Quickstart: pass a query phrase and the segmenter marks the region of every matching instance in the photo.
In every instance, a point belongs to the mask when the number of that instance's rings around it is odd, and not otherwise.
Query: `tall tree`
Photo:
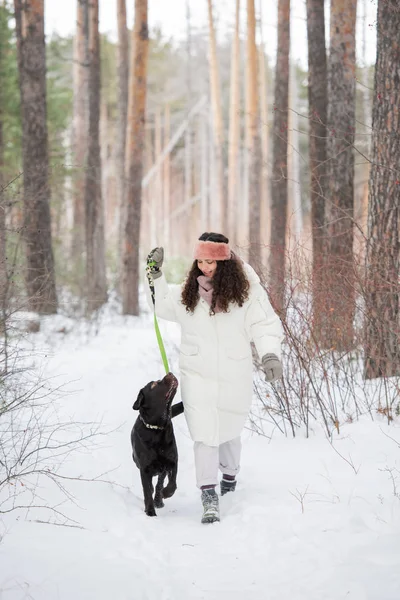
[[[2,327],[7,274],[6,267],[6,217],[5,213],[6,209],[5,200],[4,187],[5,183],[3,175],[4,171],[4,137],[3,133],[4,119],[4,85],[5,73],[4,58],[6,51],[6,35],[8,32],[8,16],[4,6],[0,6],[0,332]]]
[[[375,72],[375,82],[372,129],[372,158],[369,182],[368,232],[365,340],[365,378],[400,375],[400,335],[399,318],[400,242],[399,230],[400,214],[400,148],[399,125],[400,97],[400,13],[397,0],[379,0],[378,5],[377,34],[377,56]]]
[[[163,227],[162,234],[166,247],[169,247],[170,241],[170,222],[169,218],[170,212],[170,202],[171,180],[171,168],[170,153],[168,152],[165,158],[163,168],[163,197],[161,214],[163,214]],[[164,148],[167,147],[170,141],[170,106],[166,105],[164,112]]]
[[[276,310],[282,310],[284,305],[285,268],[287,208],[288,197],[287,164],[288,101],[289,83],[290,18],[290,0],[278,0],[278,29],[277,56],[275,80],[275,89],[273,139],[273,160],[271,190],[271,231],[270,240],[271,248],[269,266],[269,274],[272,298]]]
[[[269,130],[268,93],[267,64],[265,48],[262,35],[261,38],[261,44],[259,47],[259,84],[260,116],[261,122],[260,126],[261,136],[261,155],[262,161],[260,190],[261,205],[260,228],[261,242],[264,247],[264,256],[269,245],[269,225],[270,219],[269,215],[270,207],[269,172]],[[262,29],[262,20],[260,27]]]
[[[209,31],[210,45],[209,53],[211,96],[213,120],[213,130],[215,142],[215,155],[217,176],[218,204],[218,211],[215,225],[222,228],[221,231],[227,231],[228,227],[228,217],[225,176],[224,161],[224,131],[222,107],[219,68],[217,53],[217,47],[216,34],[213,13],[213,4],[212,0],[207,0],[208,4]]]
[[[249,262],[255,268],[260,269],[261,248],[260,231],[260,223],[261,173],[262,169],[261,148],[261,140],[259,130],[259,105],[258,98],[259,94],[258,75],[258,52],[256,42],[256,20],[254,0],[247,0],[247,37],[246,102],[246,150],[248,154],[249,198]]]
[[[328,110],[328,125],[329,129],[328,146],[328,202],[326,206],[326,216],[329,238],[327,262],[325,266],[329,277],[330,306],[326,312],[326,347],[342,350],[350,349],[354,341],[355,281],[353,249],[354,189],[354,158],[353,149],[355,130],[355,33],[357,0],[337,0],[331,3],[330,32],[330,51],[328,81],[328,95],[330,99]]]
[[[48,149],[46,87],[46,64],[44,26],[44,0],[14,0],[18,54],[18,63],[22,118],[24,193],[24,221],[23,230],[26,249],[26,281],[30,307],[40,313],[54,313],[57,309],[57,302],[52,245],[50,207],[49,208],[50,192],[48,177]]]
[[[145,144],[145,127],[147,83],[148,48],[149,44],[148,21],[148,0],[135,0],[135,22],[133,31],[129,90],[128,113],[127,157],[126,168],[126,215],[124,237],[123,277],[122,288],[123,314],[139,315],[139,300],[138,296],[139,276],[139,253],[143,165],[143,152]]]
[[[104,214],[101,184],[101,160],[99,132],[100,118],[100,97],[101,92],[100,67],[99,18],[99,0],[91,0],[89,11],[89,112],[88,145],[84,196],[85,212],[87,305],[89,311],[95,310],[105,302],[107,297],[107,288],[105,268]]]
[[[74,264],[81,259],[84,249],[84,233],[85,211],[84,202],[85,174],[83,168],[87,157],[88,139],[89,103],[89,0],[77,0],[77,12],[76,29],[74,39],[73,93],[72,147],[74,163],[77,167],[75,178],[75,186],[73,204],[72,260]]]
[[[118,125],[116,154],[117,182],[117,206],[119,207],[120,219],[120,238],[122,242],[123,226],[124,222],[125,190],[125,161],[126,139],[128,104],[129,72],[129,45],[126,8],[126,0],[118,0],[117,7],[118,35]],[[122,250],[122,243],[118,249]]]
[[[228,175],[229,180],[228,185],[229,225],[227,230],[233,244],[237,242],[238,193],[240,185],[238,159],[239,155],[240,127],[240,40],[239,36],[240,30],[240,0],[236,0],[235,29],[232,45],[231,60],[230,97],[229,128]]]
[[[327,88],[327,66],[325,32],[324,0],[307,0],[308,65],[309,69],[308,91],[309,107],[309,155],[311,179],[310,191],[311,195],[311,208],[313,255],[312,273],[313,295],[313,328],[316,333],[323,331],[325,319],[325,295],[323,279],[324,274],[323,261],[324,247],[327,241],[326,237],[325,220],[326,185],[327,135],[327,107],[328,103]]]

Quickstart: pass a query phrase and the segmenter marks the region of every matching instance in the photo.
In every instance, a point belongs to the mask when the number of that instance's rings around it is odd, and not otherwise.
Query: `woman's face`
[[[213,260],[206,260],[202,259],[202,260],[198,259],[197,262],[198,267],[206,277],[212,278],[214,275],[216,271],[217,267],[217,261]]]

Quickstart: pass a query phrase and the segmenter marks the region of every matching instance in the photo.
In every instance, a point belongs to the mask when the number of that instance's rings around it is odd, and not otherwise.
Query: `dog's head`
[[[160,425],[164,423],[171,415],[171,405],[178,386],[178,382],[176,378],[172,373],[168,373],[162,380],[154,381],[149,382],[146,386],[141,389],[133,406],[133,410],[139,410],[144,420],[149,424]]]

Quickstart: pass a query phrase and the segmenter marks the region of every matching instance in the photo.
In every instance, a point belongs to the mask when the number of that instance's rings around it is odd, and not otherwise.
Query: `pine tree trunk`
[[[224,166],[224,132],[220,80],[217,53],[216,35],[213,17],[213,7],[212,0],[208,0],[209,31],[210,37],[210,52],[209,50],[211,96],[215,145],[216,170],[217,172],[218,205],[216,210],[215,229],[220,229],[222,233],[228,231],[228,213],[226,189]]]
[[[324,329],[326,309],[328,309],[325,292],[323,258],[326,244],[325,209],[327,182],[326,178],[327,142],[327,107],[328,103],[327,90],[327,65],[325,35],[324,0],[307,0],[308,61],[309,69],[308,94],[309,104],[309,147],[311,182],[310,186],[313,254],[312,273],[313,299],[313,326],[314,334],[319,338],[321,333]]]
[[[77,20],[74,44],[73,89],[72,151],[74,163],[76,167],[73,206],[72,259],[73,267],[79,269],[79,264],[82,259],[85,243],[85,210],[84,203],[85,173],[83,168],[87,159],[89,115],[89,0],[77,0]]]
[[[229,223],[227,235],[230,239],[233,246],[237,243],[238,239],[237,223],[238,211],[238,192],[240,188],[239,165],[240,117],[240,41],[239,37],[240,27],[240,0],[236,0],[236,7],[235,30],[232,46],[231,59],[230,101],[229,128],[229,149],[228,156],[229,160],[228,171],[229,180],[228,185]]]
[[[365,336],[365,360],[364,365],[366,378],[400,376],[400,361],[399,292],[400,266],[399,256],[400,248],[399,223],[400,213],[400,142],[399,131],[400,83],[400,15],[397,0],[378,0],[377,50],[372,131],[372,159],[369,183],[368,242],[367,251],[367,268]]]
[[[261,242],[263,248],[262,255],[265,254],[266,250],[269,245],[269,229],[268,225],[270,221],[270,203],[269,180],[269,127],[268,104],[267,64],[263,42],[259,48],[259,69],[260,79],[259,86],[260,90],[259,95],[260,100],[261,136],[261,153],[262,157],[261,180],[261,189],[260,230]]]
[[[273,135],[273,160],[271,190],[271,248],[269,266],[269,273],[271,296],[274,306],[279,311],[284,309],[284,302],[285,270],[287,209],[288,197],[287,165],[288,105],[289,69],[290,31],[290,0],[278,0],[278,46],[275,81],[275,97]]]
[[[327,262],[324,266],[329,278],[329,295],[330,305],[326,313],[326,337],[323,346],[340,350],[348,350],[354,346],[355,281],[353,247],[354,191],[354,158],[353,149],[355,130],[355,33],[357,0],[336,0],[331,6],[330,57],[329,61],[328,94],[331,101],[328,108],[328,125],[329,129],[328,144],[328,197],[329,201],[326,205],[326,219],[329,238]]]
[[[4,332],[5,322],[6,297],[7,281],[6,250],[6,208],[4,188],[5,184],[4,171],[4,136],[3,132],[4,124],[4,103],[3,82],[6,76],[5,71],[4,58],[6,51],[3,36],[8,29],[7,14],[4,6],[0,6],[0,333]]]
[[[57,309],[57,301],[52,244],[50,206],[50,191],[48,179],[48,149],[46,91],[46,63],[44,29],[44,0],[15,0],[15,12],[18,54],[19,79],[21,100],[23,141],[24,203],[24,217],[23,234],[26,247],[26,282],[30,308],[41,313],[55,313]]]
[[[297,68],[294,55],[289,68],[290,75],[289,88],[289,103],[288,152],[288,218],[289,222],[287,228],[288,253],[292,262],[291,269],[292,273],[298,271],[300,265],[298,260],[292,261],[293,251],[298,250],[303,228],[303,221],[301,197],[301,183],[300,162],[299,158],[301,154],[299,142],[299,121],[298,108],[299,100],[297,76]]]
[[[170,211],[171,179],[170,155],[169,152],[164,161],[163,172],[163,202],[161,215],[163,213],[163,229],[162,233],[165,245],[168,249],[170,246],[170,221],[169,219]],[[167,147],[170,141],[170,106],[166,105],[164,113],[164,147]]]
[[[0,334],[4,329],[4,316],[6,296],[7,282],[6,251],[6,207],[4,189],[5,182],[3,177],[4,163],[4,143],[3,130],[4,114],[3,105],[2,82],[3,70],[2,59],[3,53],[2,41],[0,38]],[[3,23],[1,21],[0,25],[0,36],[1,32]],[[3,22],[3,14],[0,14],[0,18]],[[0,6],[0,13],[3,9]]]
[[[118,130],[116,144],[117,196],[117,205],[119,212],[119,255],[122,259],[124,221],[125,199],[125,159],[128,104],[129,70],[129,46],[127,22],[126,7],[126,0],[118,0],[117,8],[118,28]]]
[[[162,240],[162,222],[160,218],[162,214],[163,202],[162,177],[162,164],[157,170],[154,183],[155,191],[152,201],[152,211],[156,220],[156,240]],[[155,156],[155,160],[157,160],[161,154],[162,150],[162,124],[161,109],[157,106],[155,117],[154,146]]]
[[[247,67],[246,71],[247,81],[246,85],[247,93],[246,125],[247,133],[246,138],[249,163],[249,228],[248,232],[249,240],[249,262],[256,270],[260,270],[261,252],[260,225],[261,213],[260,209],[262,164],[261,153],[261,140],[259,131],[258,74],[258,61],[256,39],[256,21],[254,0],[247,0]]]
[[[132,43],[132,59],[130,73],[128,120],[126,183],[126,216],[124,236],[125,243],[123,265],[123,284],[122,288],[123,304],[123,314],[139,315],[139,300],[138,296],[139,280],[139,251],[141,216],[142,181],[143,173],[143,158],[145,143],[145,126],[147,83],[147,71],[149,38],[148,29],[148,0],[135,0],[135,22]]]
[[[102,199],[101,157],[99,133],[100,121],[100,96],[101,92],[100,71],[99,16],[99,0],[91,0],[89,11],[89,112],[88,147],[84,196],[85,212],[87,306],[89,312],[95,310],[105,303],[107,298],[107,289],[105,269],[104,211]]]

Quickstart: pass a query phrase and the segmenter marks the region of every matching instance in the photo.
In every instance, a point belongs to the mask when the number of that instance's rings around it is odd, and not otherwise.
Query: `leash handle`
[[[166,374],[170,372],[167,358],[164,345],[158,323],[155,310],[155,293],[154,282],[151,273],[151,267],[155,265],[155,262],[149,262],[146,268],[146,272],[152,299],[154,310],[154,323],[157,341],[159,347],[162,360]]]

